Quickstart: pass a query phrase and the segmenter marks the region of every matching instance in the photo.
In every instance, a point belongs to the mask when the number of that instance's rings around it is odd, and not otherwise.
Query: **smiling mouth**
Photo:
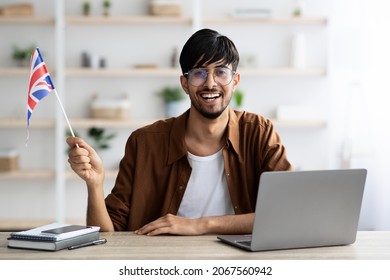
[[[218,93],[206,93],[204,94],[199,95],[204,99],[207,100],[214,100],[222,96],[222,94]]]

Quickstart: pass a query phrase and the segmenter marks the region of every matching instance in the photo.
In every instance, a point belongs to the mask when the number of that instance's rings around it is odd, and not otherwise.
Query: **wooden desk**
[[[130,232],[102,233],[101,237],[107,238],[107,243],[103,245],[92,246],[73,250],[66,249],[55,252],[51,252],[17,249],[11,249],[7,247],[7,238],[10,234],[6,232],[0,233],[0,259],[6,259],[10,260],[21,259],[27,260],[32,259],[71,259],[75,260],[92,259],[96,260],[103,259],[123,260],[132,259],[144,260],[149,259],[173,259],[178,260],[193,259],[197,260],[208,259],[238,259],[297,260],[303,259],[308,260],[312,259],[317,260],[325,259],[342,260],[357,259],[368,260],[372,259],[379,260],[390,260],[390,232],[358,232],[357,239],[353,245],[344,246],[284,250],[260,252],[247,252],[227,245],[217,240],[215,235],[198,236],[194,237],[176,236],[160,236],[154,237],[138,236]]]

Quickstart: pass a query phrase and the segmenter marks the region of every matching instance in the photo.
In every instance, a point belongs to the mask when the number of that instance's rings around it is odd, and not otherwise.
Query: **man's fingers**
[[[176,234],[180,233],[180,225],[185,226],[184,222],[187,221],[181,217],[176,216],[171,214],[168,214],[164,216],[143,226],[143,227],[136,231],[134,233],[142,235],[145,234],[150,236],[154,235],[167,234]]]
[[[83,148],[89,152],[89,154],[94,154],[95,152],[96,151],[81,138],[77,137],[68,137],[66,140],[67,144],[72,148],[76,147],[81,148],[79,147]]]

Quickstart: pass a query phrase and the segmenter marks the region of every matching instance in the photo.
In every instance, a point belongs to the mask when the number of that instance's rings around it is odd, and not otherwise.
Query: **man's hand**
[[[188,219],[170,214],[168,214],[156,220],[145,225],[141,228],[134,232],[137,234],[153,236],[162,234],[185,235],[201,235],[209,233],[228,234],[239,234],[250,233],[252,232],[254,217],[254,213],[249,213],[249,214],[218,216],[203,217],[196,219]]]
[[[67,140],[68,145],[72,148],[68,155],[69,155],[68,161],[72,169],[87,183],[88,193],[87,220],[87,225],[96,225],[101,227],[101,231],[114,231],[114,227],[108,214],[104,199],[104,192],[103,188],[104,180],[104,170],[102,162],[96,151],[80,138],[70,137]]]
[[[203,225],[202,218],[198,219],[188,219],[170,214],[168,214],[150,223],[145,225],[134,233],[141,235],[147,235],[151,236],[164,234],[183,235],[199,235],[204,234],[203,230],[204,226]]]
[[[102,185],[104,180],[104,170],[102,162],[96,151],[80,138],[73,137],[69,137],[67,140],[68,145],[72,148],[67,156],[69,156],[68,161],[71,167],[74,171],[77,174],[86,182],[88,186]]]

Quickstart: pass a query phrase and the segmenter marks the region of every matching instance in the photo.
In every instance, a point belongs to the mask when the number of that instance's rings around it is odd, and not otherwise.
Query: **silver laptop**
[[[232,245],[251,251],[257,251],[312,247],[342,245],[350,244],[355,242],[367,172],[365,169],[345,169],[339,170],[293,171],[285,171],[265,172],[261,175],[260,180],[252,235],[219,235],[218,239]]]

